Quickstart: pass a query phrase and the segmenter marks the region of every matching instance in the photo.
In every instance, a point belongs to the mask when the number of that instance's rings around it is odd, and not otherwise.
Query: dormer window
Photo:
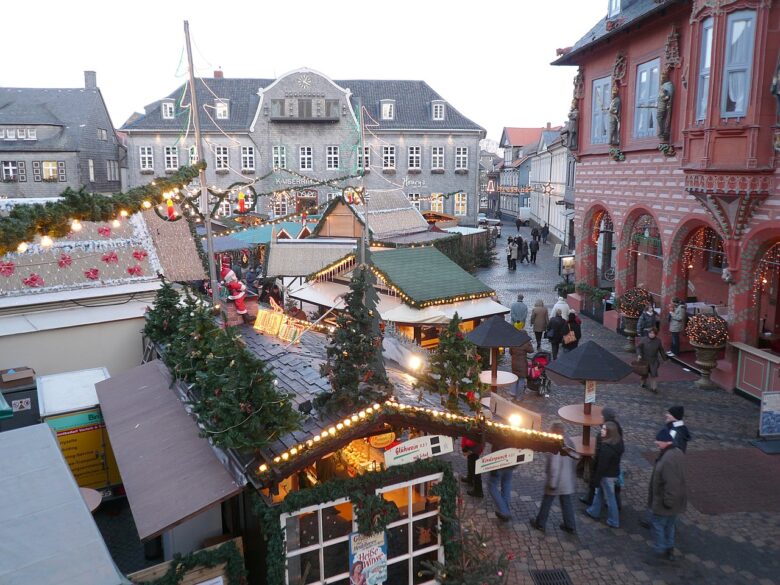
[[[395,116],[395,100],[382,100],[381,105],[381,120],[394,120]]]
[[[216,120],[217,119],[225,120],[229,118],[229,105],[227,101],[223,100],[215,101],[216,116]]]
[[[621,9],[621,0],[608,0],[608,14],[607,19],[611,19],[615,17],[620,13]]]
[[[445,106],[444,102],[433,102],[432,107],[432,119],[435,121],[443,121],[445,118]]]
[[[162,104],[162,119],[174,119],[174,103],[171,101],[163,101]]]

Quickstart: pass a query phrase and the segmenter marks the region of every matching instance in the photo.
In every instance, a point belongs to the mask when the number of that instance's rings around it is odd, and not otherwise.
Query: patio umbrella
[[[466,335],[466,339],[480,347],[491,348],[491,366],[492,378],[495,379],[497,374],[498,348],[503,347],[519,347],[530,341],[530,336],[524,331],[517,330],[514,326],[506,322],[502,316],[495,316],[484,321],[472,331]]]
[[[619,381],[633,372],[631,366],[598,344],[593,341],[588,341],[569,352],[563,352],[558,359],[552,362],[547,366],[549,370],[567,378],[581,380],[607,381],[612,382]]]

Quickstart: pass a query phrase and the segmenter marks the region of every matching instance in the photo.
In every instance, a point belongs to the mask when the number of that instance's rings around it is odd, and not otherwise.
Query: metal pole
[[[200,168],[199,179],[201,186],[201,200],[200,207],[205,219],[207,251],[209,270],[209,279],[213,306],[218,307],[216,270],[213,246],[211,217],[205,168]],[[204,160],[204,152],[199,117],[199,111],[197,99],[188,21],[184,21],[184,26],[189,73],[189,79],[196,145],[197,153],[199,162]]]

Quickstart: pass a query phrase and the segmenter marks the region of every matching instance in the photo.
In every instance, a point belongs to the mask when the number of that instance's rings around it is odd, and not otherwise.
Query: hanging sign
[[[387,543],[385,531],[369,535],[357,533],[350,534],[349,547],[349,571],[351,584],[374,585],[380,585],[387,580]]]
[[[399,444],[384,452],[386,466],[402,465],[414,461],[452,452],[453,450],[453,442],[451,437],[439,435],[421,437],[409,440]]]
[[[530,449],[506,448],[486,455],[476,461],[475,469],[475,473],[480,474],[499,469],[532,462],[534,452]]]
[[[585,383],[585,403],[587,404],[589,403],[594,404],[596,401],[596,380],[587,380]]]
[[[371,446],[378,449],[382,449],[388,446],[395,441],[396,437],[394,432],[386,433],[372,436],[368,438],[368,441]]]

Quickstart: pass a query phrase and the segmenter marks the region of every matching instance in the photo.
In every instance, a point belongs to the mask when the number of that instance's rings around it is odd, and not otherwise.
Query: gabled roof
[[[381,240],[394,236],[398,236],[427,231],[429,226],[422,214],[411,203],[404,193],[399,191],[372,193],[370,198],[364,205],[358,206],[356,210],[360,218],[364,221],[367,212],[369,228],[374,239]]]
[[[265,277],[306,277],[354,256],[356,245],[356,241],[329,241],[325,239],[314,238],[303,240],[279,240],[270,242],[266,255]]]
[[[0,141],[0,151],[75,151],[79,149],[81,126],[90,120],[95,109],[103,106],[99,89],[83,89],[0,88],[0,125],[37,125],[60,126],[61,130],[51,138],[26,141]]]
[[[502,147],[517,147],[524,146],[538,142],[541,132],[546,128],[527,128],[505,127],[503,131],[500,143]]]
[[[602,42],[614,36],[625,29],[646,19],[669,6],[677,3],[681,0],[623,0],[620,13],[611,19],[615,24],[611,31],[607,29],[609,19],[605,16],[587,33],[579,40],[575,44],[571,50],[553,62],[552,65],[574,65],[579,63],[578,57],[586,49]]]
[[[256,227],[250,228],[232,235],[231,237],[235,239],[243,242],[247,245],[262,245],[267,244],[271,241],[273,233],[279,234],[283,229],[292,239],[297,239],[305,227],[311,231],[317,223],[316,221],[307,221],[306,223],[289,221],[284,221],[276,223],[270,223]]]
[[[462,268],[433,246],[411,248],[399,248],[372,255],[375,272],[391,287],[395,287],[405,303],[415,307],[423,307],[452,301],[491,296],[495,294],[493,290]]]

